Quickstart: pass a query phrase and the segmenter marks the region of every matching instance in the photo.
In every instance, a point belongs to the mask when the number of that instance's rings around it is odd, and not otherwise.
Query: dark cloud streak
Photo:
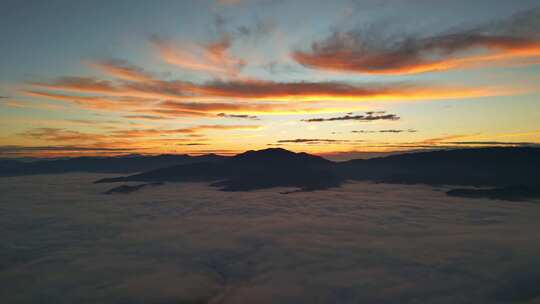
[[[308,122],[318,122],[339,121],[349,121],[347,120],[366,122],[382,120],[398,120],[401,118],[394,114],[383,114],[386,112],[366,112],[365,115],[354,115],[348,114],[343,116],[327,118],[317,118],[305,119],[301,121]]]

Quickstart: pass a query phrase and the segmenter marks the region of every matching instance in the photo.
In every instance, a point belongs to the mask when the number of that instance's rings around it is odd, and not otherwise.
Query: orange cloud
[[[88,63],[91,67],[94,67],[108,74],[121,79],[138,82],[143,81],[153,81],[156,79],[154,77],[140,68],[132,65],[123,60],[113,59],[104,60],[92,61]]]
[[[27,95],[46,98],[74,103],[88,109],[120,111],[127,111],[151,105],[153,100],[140,98],[130,97],[99,96],[83,96],[59,94],[40,91],[27,90],[23,92]]]
[[[461,51],[471,50],[470,54],[455,55],[453,56],[446,51],[438,55],[442,46],[432,45],[420,47],[414,52],[405,49],[405,45],[400,49],[391,52],[371,53],[349,49],[319,49],[314,46],[312,52],[295,51],[292,56],[297,62],[307,67],[328,70],[371,74],[396,75],[421,73],[479,66],[496,61],[511,60],[532,57],[540,57],[540,41],[513,41],[507,37],[477,37],[477,41],[473,42],[469,45],[461,45]],[[480,54],[473,49],[481,50]]]
[[[3,157],[18,157],[22,156],[43,157],[58,157],[80,155],[108,155],[110,156],[129,153],[133,151],[131,148],[110,148],[97,146],[87,145],[86,146],[80,145],[75,146],[71,145],[59,146],[30,146],[8,145],[6,146],[0,146],[0,155]]]
[[[89,93],[109,93],[109,94],[118,92],[120,90],[112,82],[105,80],[98,80],[94,78],[86,77],[61,77],[52,82],[45,83],[43,82],[31,82],[30,84],[33,86],[48,89],[68,91],[82,92]]]
[[[186,134],[199,133],[204,131],[213,130],[253,130],[258,129],[261,127],[257,125],[200,125],[186,128],[172,129],[143,129],[125,130],[115,131],[111,133],[117,137],[147,137],[169,135]]]
[[[157,120],[163,120],[168,118],[166,117],[161,116],[145,115],[127,115],[123,117],[129,119],[137,119],[154,121]]]
[[[358,73],[399,75],[448,70],[452,69],[477,66],[500,61],[512,61],[531,58],[540,59],[540,39],[537,22],[540,10],[536,9],[519,14],[498,23],[463,31],[423,38],[407,37],[401,40],[392,39],[390,43],[372,33],[363,33],[359,31],[341,32],[335,33],[324,40],[313,43],[310,50],[306,51],[298,50],[292,53],[293,59],[307,67],[326,70]]]
[[[19,134],[19,135],[35,139],[42,140],[58,142],[69,142],[73,141],[80,142],[85,142],[101,140],[107,137],[102,135],[97,134],[85,133],[57,128],[37,128]]]
[[[83,154],[87,152],[102,152],[137,151],[143,150],[150,151],[167,151],[172,145],[198,143],[208,140],[203,133],[210,131],[251,130],[256,130],[261,127],[257,125],[196,125],[188,127],[175,129],[139,129],[117,130],[111,131],[107,133],[96,133],[70,130],[61,128],[51,128],[47,127],[30,129],[16,135],[33,140],[26,147],[32,147],[39,142],[64,147],[74,144],[83,149],[80,153],[70,150],[64,152],[73,154]],[[24,153],[23,148],[19,153]],[[50,151],[46,153],[54,153],[54,151]],[[26,151],[29,152],[38,152],[36,151]]]
[[[267,81],[249,80],[242,81],[217,81],[193,87],[194,93],[203,96],[237,98],[257,100],[292,101],[364,101],[387,100],[442,99],[472,97],[481,97],[502,94],[501,90],[495,91],[485,88],[448,87],[426,86],[403,84],[352,84],[340,82],[292,82],[288,83]]]
[[[386,84],[382,83],[311,82],[279,82],[248,79],[244,80],[215,81],[199,84],[183,81],[169,81],[157,80],[150,82],[132,82],[126,81],[119,83],[80,77],[63,77],[50,82],[30,83],[30,85],[41,88],[71,91],[83,93],[105,93],[112,96],[120,97],[165,99],[178,100],[195,100],[204,101],[223,100],[232,98],[239,99],[248,99],[252,101],[356,101],[443,99],[468,98],[502,95],[517,92],[503,88],[482,88],[441,86],[425,84],[395,83]]]
[[[419,142],[419,144],[436,144],[445,142],[453,140],[467,138],[471,138],[477,136],[477,134],[472,134],[474,135],[468,134],[464,135],[462,134],[458,134],[456,135],[450,135],[441,137],[431,138],[425,139]]]
[[[243,60],[231,54],[230,55],[231,41],[230,36],[224,36],[221,40],[206,44],[199,44],[189,43],[177,44],[171,41],[158,38],[152,40],[158,49],[161,58],[166,62],[184,69],[205,72],[220,76],[236,76],[246,63]]]

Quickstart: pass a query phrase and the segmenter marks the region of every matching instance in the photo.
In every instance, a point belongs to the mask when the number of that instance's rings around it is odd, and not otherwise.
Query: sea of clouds
[[[91,184],[94,180],[108,176],[101,174],[66,174],[8,178],[0,178],[0,293],[3,303],[136,303],[170,304],[189,303],[447,303],[540,303],[540,202],[512,202],[446,197],[444,189],[423,186],[353,183],[331,190],[282,194],[286,189],[275,189],[247,192],[222,192],[201,183],[169,183],[159,186],[149,186],[130,194],[103,195],[111,184]]]

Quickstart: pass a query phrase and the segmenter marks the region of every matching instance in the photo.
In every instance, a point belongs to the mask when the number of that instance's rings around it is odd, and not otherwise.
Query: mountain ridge
[[[534,181],[540,169],[540,148],[490,148],[447,150],[410,153],[363,160],[354,160],[342,162],[332,162],[321,157],[304,153],[297,153],[277,148],[262,150],[245,152],[224,160],[211,163],[202,162],[195,164],[179,165],[128,176],[98,180],[97,183],[140,181],[152,182],[179,181],[207,181],[225,191],[245,191],[276,187],[295,187],[304,190],[320,190],[339,186],[348,181],[368,181],[389,183],[499,187],[534,184],[533,187],[538,187]]]
[[[96,183],[133,182],[208,182],[224,191],[246,191],[278,187],[292,187],[305,191],[326,189],[339,186],[348,181],[364,181],[388,183],[467,186],[478,187],[490,187],[503,190],[477,192],[501,194],[506,189],[539,189],[540,182],[536,182],[540,167],[540,148],[527,147],[477,148],[412,152],[368,159],[360,159],[337,162],[303,152],[294,152],[280,148],[247,151],[230,157],[214,155],[195,156],[177,155],[142,156],[132,155],[125,157],[108,158],[104,157],[84,157],[62,160],[19,163],[12,161],[0,161],[0,176],[76,172],[125,173],[129,175],[97,180]]]

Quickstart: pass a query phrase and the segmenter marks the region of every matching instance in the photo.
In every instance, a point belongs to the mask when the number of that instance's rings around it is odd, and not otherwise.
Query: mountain
[[[539,184],[536,180],[540,167],[540,148],[492,148],[447,150],[401,154],[365,160],[353,160],[339,163],[330,161],[320,157],[304,153],[297,153],[277,148],[254,151],[248,151],[230,158],[209,162],[201,162],[177,165],[127,176],[99,180],[97,183],[138,181],[142,182],[189,181],[204,181],[209,182],[225,191],[244,191],[275,187],[296,187],[302,190],[315,190],[336,187],[349,180],[357,180],[392,183],[443,185],[487,186],[494,187],[514,187],[511,189],[537,189]]]
[[[341,185],[340,179],[336,177],[333,169],[334,163],[323,158],[305,153],[296,153],[278,148],[273,148],[257,151],[249,151],[224,160],[213,162],[201,162],[192,164],[178,165],[129,176],[99,180],[97,183],[112,182],[141,181],[151,182],[162,181],[210,181],[225,191],[241,191],[277,187],[297,187],[304,190],[324,189]]]
[[[302,153],[297,153],[279,148],[245,152],[232,157],[213,155],[196,156],[180,155],[167,155],[149,156],[133,155],[117,157],[85,157],[27,162],[22,162],[11,160],[0,160],[0,176],[10,176],[36,174],[49,174],[71,172],[124,173],[131,175],[99,180],[98,183],[135,181],[142,182],[194,182],[201,181],[208,182],[224,191],[244,191],[276,187],[294,187],[303,190],[325,189],[339,186],[349,180],[391,183],[491,187],[494,191],[477,191],[457,189],[448,195],[476,197],[510,197],[499,194],[512,192],[512,197],[520,197],[521,192],[526,197],[531,197],[540,187],[537,176],[540,170],[540,148],[524,147],[514,148],[489,148],[446,150],[400,154],[364,160],[359,159],[343,162],[333,162],[318,156]]]
[[[519,147],[517,148],[490,148],[447,150],[401,154],[366,160],[352,160],[338,164],[338,170],[343,178],[354,180],[367,180],[380,182],[395,183],[443,185],[492,186],[504,186],[520,184],[529,184],[535,182],[540,171],[540,148]]]
[[[13,176],[43,174],[50,174],[75,172],[114,173],[130,173],[141,172],[174,165],[201,162],[210,162],[224,159],[227,157],[211,154],[209,155],[196,156],[182,155],[164,155],[150,156],[132,155],[113,157],[82,157],[63,159],[42,160],[30,162],[25,162],[14,160],[0,160],[0,176]]]
[[[466,189],[460,188],[447,191],[447,195],[452,196],[458,197],[475,198],[483,198],[504,200],[513,201],[524,201],[533,198],[540,198],[540,187],[536,186],[518,185],[516,186],[511,186],[494,188],[484,189]]]

